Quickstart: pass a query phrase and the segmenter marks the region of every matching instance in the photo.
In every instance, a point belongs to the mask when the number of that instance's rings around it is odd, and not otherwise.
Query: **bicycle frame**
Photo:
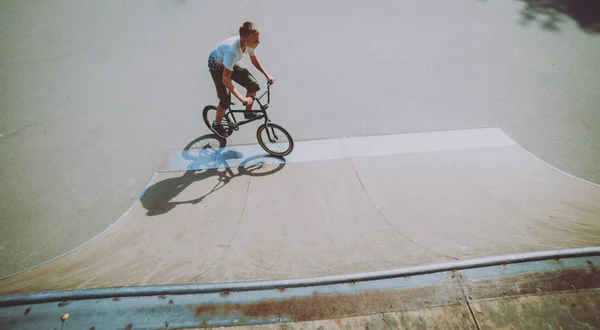
[[[233,122],[236,127],[238,127],[251,122],[265,118],[265,124],[269,122],[269,119],[266,110],[268,109],[270,102],[270,87],[271,83],[267,82],[267,90],[258,97],[254,97],[253,100],[259,104],[261,110],[233,110],[230,106],[225,116],[226,118],[229,113],[232,113]],[[249,113],[247,112],[259,113],[263,114],[255,118],[238,122],[233,114],[238,113]],[[263,104],[259,101],[267,94],[267,103]]]
[[[243,109],[237,110],[233,110],[230,105],[228,110],[224,116],[225,119],[231,127],[233,129],[237,131],[240,126],[247,124],[254,121],[259,120],[264,118],[267,135],[270,142],[274,142],[277,137],[274,131],[269,130],[269,119],[266,111],[270,104],[270,87],[271,83],[267,82],[267,90],[258,97],[254,97],[253,99],[260,106],[260,110],[247,110]],[[259,113],[263,114],[251,119],[245,120],[238,122],[235,117],[235,113],[247,113],[250,112]],[[267,102],[264,104],[259,101],[267,94]],[[233,122],[229,121],[229,117],[230,112]]]

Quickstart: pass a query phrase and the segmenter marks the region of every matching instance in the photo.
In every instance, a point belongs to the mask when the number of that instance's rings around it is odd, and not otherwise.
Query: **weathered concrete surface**
[[[381,276],[349,274],[343,279],[310,279],[302,283],[285,281],[185,286],[153,287],[150,291],[143,288],[120,288],[104,290],[87,290],[57,295],[45,293],[29,296],[0,298],[0,328],[12,327],[21,329],[58,328],[68,329],[109,328],[177,329],[182,328],[263,325],[267,328],[399,328],[413,327],[442,328],[452,326],[484,328],[563,328],[596,327],[598,322],[597,303],[600,284],[600,256],[596,253],[586,253],[577,257],[557,254],[540,259],[526,261],[508,257],[490,265],[490,259],[460,263],[446,263],[429,272],[410,269],[396,270],[394,275]],[[69,320],[61,322],[59,315],[70,314]]]
[[[409,237],[416,245],[425,246],[428,250],[460,258],[469,258],[479,254],[493,255],[544,249],[564,248],[568,246],[595,246],[600,244],[600,229],[598,225],[600,217],[600,187],[577,180],[547,167],[530,156],[517,146],[484,149],[474,152],[470,150],[380,157],[376,160],[368,158],[357,159],[353,161],[366,191],[384,218],[405,237]]]
[[[307,139],[499,126],[536,155],[565,171],[600,183],[600,117],[599,70],[600,38],[594,33],[595,11],[568,6],[559,9],[554,1],[534,2],[528,9],[522,1],[486,1],[466,0],[429,2],[388,0],[331,2],[311,1],[200,1],[176,0],[132,1],[60,0],[38,1],[5,0],[0,3],[0,181],[0,277],[23,270],[68,251],[95,236],[124,214],[144,189],[166,149],[178,147],[206,132],[199,113],[205,105],[215,103],[214,88],[205,67],[206,56],[217,42],[234,33],[242,21],[253,20],[263,29],[262,43],[258,51],[265,66],[278,80],[274,88],[272,111],[274,121],[282,124],[298,139]],[[231,139],[232,144],[254,142],[254,128],[244,129]],[[522,26],[522,19],[541,19]],[[546,14],[552,18],[552,24],[544,24]]]
[[[598,314],[600,297],[600,291],[586,291],[588,292],[538,295],[473,303],[471,305],[476,322],[473,318],[466,303],[449,306],[412,310],[408,311],[351,317],[338,319],[278,324],[270,324],[250,326],[218,327],[212,328],[221,330],[230,329],[236,330],[275,329],[287,330],[296,329],[313,329],[317,330],[342,329],[367,329],[371,330],[388,329],[508,329],[512,330],[523,329],[600,329],[600,315]]]
[[[598,258],[594,258],[558,259],[520,264],[509,264],[456,271],[431,285],[395,291],[379,290],[380,297],[372,302],[364,302],[351,295],[345,295],[355,305],[361,306],[360,310],[346,313],[347,317],[337,317],[327,314],[310,321],[263,325],[266,329],[414,329],[438,329],[461,328],[494,329],[600,329],[600,317],[598,313],[600,297],[600,273],[597,268]],[[344,299],[328,308],[323,308],[323,314],[331,310],[342,310],[347,303]],[[403,305],[389,300],[388,293],[403,301]],[[426,301],[432,306],[422,306],[422,301]],[[253,329],[253,326],[242,327],[236,329]],[[382,311],[376,314],[366,312],[374,310]],[[453,286],[460,291],[460,295],[452,290]],[[420,275],[414,277],[418,284]],[[375,294],[379,291],[373,291],[368,294]]]
[[[449,306],[412,310],[403,312],[387,313],[344,318],[340,319],[278,324],[270,324],[250,326],[214,327],[213,329],[225,330],[229,329],[236,330],[273,329],[287,330],[298,329],[324,330],[335,329],[370,329],[368,330],[398,329],[478,329],[477,328],[465,303]]]
[[[594,246],[600,245],[600,187],[563,174],[534,158],[517,145],[499,147],[414,153],[261,166],[250,162],[244,167],[158,173],[148,190],[126,215],[106,232],[74,252],[37,268],[0,281],[0,295],[48,291],[121,286],[300,278],[388,269],[451,260],[523,252]]]
[[[495,300],[472,303],[472,308],[480,329],[531,329],[535,328],[556,329],[600,329],[600,304],[600,291],[586,291],[587,292],[526,296],[516,298]]]

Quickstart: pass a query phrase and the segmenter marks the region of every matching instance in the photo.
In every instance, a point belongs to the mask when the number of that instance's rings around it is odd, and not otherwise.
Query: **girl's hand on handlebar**
[[[274,84],[275,80],[275,78],[271,76],[267,76],[267,78],[266,76],[267,80],[270,84]]]

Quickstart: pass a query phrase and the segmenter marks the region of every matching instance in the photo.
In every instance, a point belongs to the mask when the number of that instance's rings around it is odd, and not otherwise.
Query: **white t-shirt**
[[[240,36],[233,36],[226,39],[216,46],[209,56],[209,67],[214,70],[225,68],[232,70],[235,64],[244,57],[250,55],[254,55],[254,49],[247,46],[245,52],[242,52],[240,45]]]

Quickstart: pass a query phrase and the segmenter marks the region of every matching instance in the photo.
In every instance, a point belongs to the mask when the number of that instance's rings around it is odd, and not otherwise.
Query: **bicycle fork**
[[[271,143],[275,143],[278,139],[274,129],[270,127],[269,122],[271,121],[267,121],[265,124],[268,138]]]

